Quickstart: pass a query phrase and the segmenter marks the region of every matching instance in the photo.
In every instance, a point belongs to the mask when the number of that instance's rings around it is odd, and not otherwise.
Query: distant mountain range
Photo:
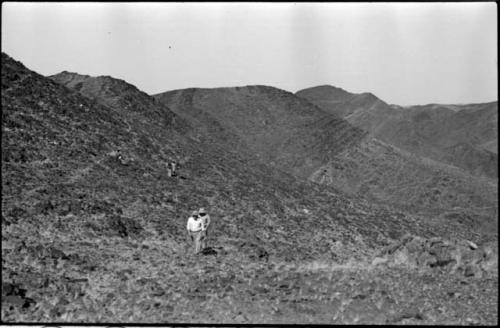
[[[494,178],[498,178],[498,102],[463,105],[439,105],[435,104],[405,107],[389,105],[372,94],[368,93],[356,94],[331,86],[320,86],[299,91],[295,94],[308,100],[324,110],[344,118],[352,124],[368,132],[373,136],[383,141],[412,153],[461,168],[475,175],[482,175]]]

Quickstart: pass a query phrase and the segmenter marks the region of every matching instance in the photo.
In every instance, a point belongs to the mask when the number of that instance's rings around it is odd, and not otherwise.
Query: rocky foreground
[[[498,323],[498,262],[494,244],[478,246],[468,241],[447,241],[440,238],[425,239],[408,235],[372,253],[357,257],[340,242],[332,246],[332,252],[339,254],[339,260],[295,261],[279,261],[257,245],[221,237],[211,239],[212,247],[199,255],[193,255],[185,244],[172,243],[160,237],[137,240],[114,237],[83,236],[79,238],[70,232],[54,234],[34,228],[31,232],[44,246],[35,248],[21,241],[27,232],[19,225],[10,225],[5,228],[12,238],[3,247],[4,276],[2,290],[2,321],[9,322],[154,323],[320,323],[347,324],[471,324],[494,325]],[[10,254],[24,254],[21,258]]]

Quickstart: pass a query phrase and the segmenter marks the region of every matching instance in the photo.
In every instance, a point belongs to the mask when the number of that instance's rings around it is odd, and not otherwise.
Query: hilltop
[[[206,125],[208,122],[199,122],[198,115],[199,111],[238,136],[252,153],[256,154],[264,163],[269,164],[303,178],[307,178],[319,165],[346,149],[360,142],[365,133],[337,116],[332,115],[284,90],[266,86],[247,86],[247,87],[177,90],[155,95],[156,99],[168,106],[175,112],[190,122],[195,121]],[[218,139],[224,143],[223,138]]]
[[[389,105],[372,94],[355,94],[344,91],[340,92],[334,87],[319,86],[298,91],[297,95],[317,105],[326,111],[339,115],[354,125],[368,132],[373,136],[383,141],[414,154],[458,167],[478,176],[485,176],[494,179],[498,179],[498,131],[497,127],[498,117],[498,102],[479,104],[457,105],[439,105],[435,104],[405,107]]]
[[[233,88],[198,89],[175,90],[155,95],[158,100],[187,121],[198,126],[206,126],[205,130],[214,123],[230,131],[243,141],[241,150],[256,155],[264,162],[301,178],[334,187],[354,197],[362,197],[370,201],[409,210],[413,213],[424,212],[428,215],[446,215],[451,211],[466,211],[487,231],[495,224],[494,211],[497,205],[497,186],[494,181],[472,177],[469,173],[439,162],[425,159],[374,138],[334,113],[324,110],[291,93],[271,87],[261,86],[248,86]],[[339,88],[324,86],[313,90],[314,95],[327,91],[328,96],[344,99],[354,96]],[[361,94],[352,102],[363,108],[367,104],[360,100],[372,101],[376,96],[370,94]],[[220,144],[226,143],[226,137],[217,133],[209,133]],[[468,208],[481,208],[479,215]],[[385,103],[376,101],[372,109]]]
[[[246,137],[236,113],[226,109],[208,116],[221,123],[216,127],[200,127],[206,122],[193,120],[172,107],[155,100],[126,82],[108,77],[94,78],[74,73],[64,73],[66,79],[39,75],[7,55],[2,56],[2,322],[55,322],[114,323],[173,322],[374,323],[422,322],[427,323],[495,323],[497,310],[493,303],[496,283],[490,239],[466,220],[433,220],[368,202],[331,187],[306,180],[284,170],[292,161],[294,145],[279,145],[277,135],[271,134],[274,146],[284,153],[276,155],[250,140],[261,136]],[[428,258],[419,261],[421,271],[401,262],[394,263],[383,251],[403,257],[409,233],[441,246],[443,240],[467,240],[477,244],[476,251],[462,248],[463,263],[452,262],[451,248],[435,256],[435,245],[422,253]],[[207,208],[213,219],[214,230],[210,240],[211,250],[207,255],[194,256],[188,252],[185,231],[186,220],[191,211],[202,206]],[[304,108],[291,104],[273,107],[278,113],[295,113],[306,123],[319,124],[315,116],[326,112],[303,101]],[[324,115],[326,127],[334,121],[344,131],[358,131],[352,143],[339,144],[337,156],[362,140],[363,133],[336,117]],[[178,178],[167,177],[165,164],[175,158],[180,164]],[[289,94],[271,89],[267,99],[293,99]],[[230,149],[231,142],[213,142],[223,136],[233,136],[241,149]],[[235,129],[230,129],[220,118],[227,113],[235,116]],[[283,167],[262,161],[262,157],[288,160]],[[308,131],[306,140],[321,141],[323,136]],[[298,158],[307,172],[312,172],[318,164],[310,165]],[[460,293],[469,295],[476,302],[470,306]],[[484,312],[477,314],[477,304],[482,306]],[[465,259],[465,254],[472,255],[475,260]],[[454,297],[441,298],[451,292]],[[303,126],[290,124],[290,129]],[[269,120],[280,117],[270,114]]]
[[[343,118],[345,118],[357,112],[372,109],[376,106],[385,109],[388,105],[370,92],[357,94],[349,92],[341,88],[329,85],[323,85],[315,87],[304,89],[296,92],[295,94],[300,97],[308,100],[319,107],[327,111],[338,115]]]

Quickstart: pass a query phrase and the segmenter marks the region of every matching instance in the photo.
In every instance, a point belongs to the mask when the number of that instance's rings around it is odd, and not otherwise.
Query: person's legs
[[[208,236],[209,228],[207,227],[208,228],[204,230],[204,248],[208,247]]]
[[[200,230],[199,232],[195,232],[195,252],[197,255],[200,251],[201,236],[202,232]]]
[[[201,250],[205,249],[206,247],[206,230],[204,231],[202,231],[201,238]]]
[[[195,254],[196,252],[196,239],[195,232],[190,232],[190,238],[193,246],[193,250]]]
[[[189,248],[190,250],[192,246],[190,246],[194,243],[194,239],[192,233],[193,232],[189,232],[189,235],[187,241],[187,245],[188,245],[187,249],[189,252]]]

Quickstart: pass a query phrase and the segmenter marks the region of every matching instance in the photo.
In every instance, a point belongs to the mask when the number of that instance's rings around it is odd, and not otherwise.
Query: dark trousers
[[[208,230],[209,230],[208,228],[203,231],[202,231],[201,248],[201,249],[205,249],[207,247],[208,235]]]

